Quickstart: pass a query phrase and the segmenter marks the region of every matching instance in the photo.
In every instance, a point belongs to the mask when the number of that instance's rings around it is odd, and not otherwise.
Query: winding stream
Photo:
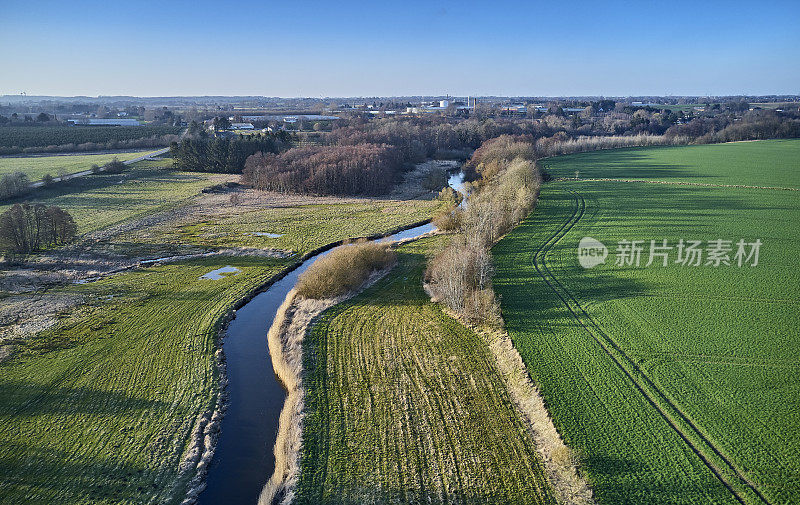
[[[266,336],[279,307],[300,276],[314,261],[328,254],[330,250],[311,257],[243,306],[229,323],[223,343],[227,366],[229,400],[213,459],[208,472],[205,489],[198,498],[198,503],[204,505],[235,504],[255,504],[262,489],[274,470],[274,449],[280,414],[287,394],[274,372]],[[435,228],[431,223],[398,232],[379,241],[392,241],[417,237]],[[464,193],[464,173],[458,172],[450,175],[447,185],[460,192]]]

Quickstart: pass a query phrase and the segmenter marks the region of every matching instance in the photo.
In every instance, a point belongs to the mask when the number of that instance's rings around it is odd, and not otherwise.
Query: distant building
[[[233,130],[250,130],[254,129],[254,125],[251,123],[231,123],[231,125],[230,129]]]
[[[514,113],[525,114],[527,111],[527,107],[522,104],[510,104],[512,105],[503,106],[500,110],[507,113]]]

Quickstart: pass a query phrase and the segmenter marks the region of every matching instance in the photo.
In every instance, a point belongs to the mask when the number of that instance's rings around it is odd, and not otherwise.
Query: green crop
[[[737,503],[790,503],[800,500],[800,363],[799,309],[800,201],[796,191],[689,186],[679,183],[699,180],[725,184],[800,187],[796,163],[797,140],[718,145],[612,151],[547,159],[547,170],[558,175],[579,170],[588,177],[641,178],[657,161],[665,171],[645,178],[660,177],[671,184],[571,181],[545,184],[537,211],[493,249],[497,268],[496,285],[508,330],[536,382],[540,385],[556,424],[566,440],[584,456],[584,465],[600,503]],[[619,240],[666,240],[673,245],[681,239],[763,241],[759,266],[686,267],[679,264],[617,267],[613,256]],[[606,262],[587,271],[578,264],[578,241],[589,235],[605,244],[611,253]]]
[[[400,248],[397,267],[386,277],[354,299],[328,310],[308,335],[304,350],[306,400],[300,477],[295,504],[348,503],[555,503],[532,439],[515,409],[486,342],[479,336],[445,314],[424,294],[421,284],[426,255],[434,249],[439,239],[426,239]]]

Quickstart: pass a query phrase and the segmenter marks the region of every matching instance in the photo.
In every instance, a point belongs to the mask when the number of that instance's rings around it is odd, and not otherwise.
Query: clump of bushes
[[[500,314],[491,286],[491,280],[493,269],[488,249],[478,244],[468,242],[464,237],[451,243],[430,261],[425,275],[435,299],[466,319],[470,322],[494,325],[499,324]]]
[[[310,146],[293,148],[279,155],[258,153],[247,158],[242,176],[242,183],[261,190],[322,195],[379,195],[389,192],[397,181],[403,168],[403,160],[399,150],[390,146],[371,144],[336,146]]]
[[[103,170],[107,173],[112,174],[118,174],[123,172],[126,168],[126,164],[120,161],[115,157],[111,162],[107,163],[103,166]]]
[[[0,178],[0,199],[5,199],[20,196],[28,192],[30,183],[26,174],[22,172],[18,172],[5,175]]]
[[[14,205],[0,215],[0,248],[5,251],[26,254],[38,251],[45,247],[63,244],[73,239],[77,232],[77,226],[71,215],[66,211],[56,206],[46,206],[42,204],[32,205],[25,203]]]
[[[386,268],[395,261],[395,252],[389,249],[389,244],[362,241],[352,244],[344,245],[333,250],[327,255],[317,260],[299,277],[296,289],[298,294],[307,298],[320,299],[337,297],[353,291],[363,284],[373,272]]]
[[[445,187],[438,194],[437,199],[442,203],[442,207],[434,214],[432,222],[439,230],[447,232],[460,230],[463,220],[463,211],[459,206],[462,200],[461,194],[449,187]]]

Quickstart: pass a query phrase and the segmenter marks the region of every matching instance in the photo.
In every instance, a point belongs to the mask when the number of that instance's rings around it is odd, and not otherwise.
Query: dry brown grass
[[[432,222],[436,228],[442,231],[447,232],[459,230],[461,228],[463,220],[463,211],[457,207],[446,207],[436,213],[433,217]]]
[[[395,261],[395,253],[389,249],[389,244],[362,241],[342,246],[335,249],[326,256],[318,260],[305,272],[298,279],[297,288],[298,294],[307,298],[320,299],[341,296],[354,290],[363,284],[373,272],[383,269]]]

